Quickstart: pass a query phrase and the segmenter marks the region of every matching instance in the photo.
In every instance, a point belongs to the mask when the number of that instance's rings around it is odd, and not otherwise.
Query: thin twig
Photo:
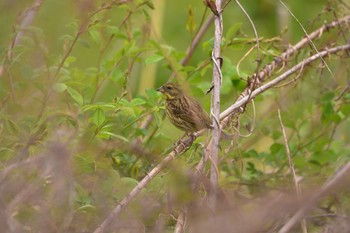
[[[257,64],[255,72],[255,75],[253,79],[253,82],[247,84],[250,86],[250,90],[248,99],[247,103],[248,103],[250,98],[251,98],[251,91],[254,90],[257,85],[259,81],[258,78],[258,74],[261,62],[261,60],[260,47],[258,34],[255,26],[252,20],[249,15],[244,8],[240,3],[238,0],[236,0],[236,2],[247,17],[249,21],[252,26],[254,33],[256,42],[257,54]],[[243,110],[244,111],[246,107],[246,105],[244,105]]]
[[[187,213],[187,207],[183,207],[180,211],[180,213],[177,219],[177,223],[175,228],[174,233],[181,233],[185,232],[186,223]]]
[[[312,46],[314,50],[318,53],[319,53],[318,49],[317,48],[310,37],[306,30],[298,19],[293,13],[285,4],[282,0],[279,0],[280,2],[292,16],[298,23],[302,29],[304,31],[305,35],[309,41],[309,42]],[[321,58],[322,62],[324,63],[327,69],[331,75],[334,80],[335,80],[334,74],[333,73],[328,65],[323,58],[322,56]]]
[[[295,52],[308,45],[310,40],[312,40],[318,38],[322,35],[324,31],[328,31],[329,29],[334,28],[341,24],[350,22],[350,15],[348,15],[340,19],[327,24],[322,25],[322,27],[321,27],[309,34],[307,38],[304,38],[294,45],[289,47],[288,49],[279,56],[275,58],[272,62],[264,66],[264,68],[259,71],[258,78],[259,83],[260,83],[264,82],[266,78],[270,77],[270,74],[278,67],[284,64]],[[241,95],[241,97],[248,95],[251,90],[249,85]],[[251,78],[255,78],[256,74],[254,74]]]
[[[187,48],[186,55],[180,62],[181,65],[185,65],[188,64],[189,61],[192,56],[193,52],[194,52],[205,33],[213,22],[214,20],[214,15],[210,15],[209,17],[203,25],[198,31],[191,43],[189,47]]]
[[[347,84],[343,90],[341,92],[334,100],[337,101],[341,99],[345,93],[349,90],[350,86],[350,79],[347,83]]]
[[[301,198],[301,190],[297,176],[295,170],[294,164],[291,157],[290,149],[288,143],[288,141],[284,126],[282,120],[281,116],[280,109],[278,109],[278,116],[282,133],[284,139],[284,143],[287,156],[288,157],[289,167],[291,171],[293,179],[296,192],[298,200],[302,199]],[[307,231],[306,222],[304,218],[301,222],[301,226],[303,233],[307,233]]]

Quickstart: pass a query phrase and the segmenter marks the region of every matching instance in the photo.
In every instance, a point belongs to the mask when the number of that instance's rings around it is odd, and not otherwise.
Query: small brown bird
[[[195,132],[204,128],[210,128],[210,118],[208,114],[203,109],[199,103],[193,98],[185,94],[179,85],[171,82],[168,82],[156,90],[165,95],[166,98],[165,107],[166,114],[173,125],[187,133]]]

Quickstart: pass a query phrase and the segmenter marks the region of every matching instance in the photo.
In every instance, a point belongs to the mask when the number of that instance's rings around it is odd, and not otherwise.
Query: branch
[[[278,117],[280,122],[280,126],[284,140],[285,148],[288,159],[290,170],[291,171],[298,200],[300,200],[301,196],[301,190],[298,179],[297,178],[293,161],[292,160],[290,150],[288,143],[288,141],[284,126],[282,120],[280,109],[278,109]],[[301,223],[302,232],[305,233],[307,233],[306,222],[304,218]]]
[[[308,35],[308,37],[305,37],[296,44],[287,49],[287,50],[278,57],[275,58],[274,61],[264,66],[264,67],[258,74],[257,80],[256,78],[256,74],[253,74],[251,78],[258,81],[258,83],[260,83],[264,82],[266,78],[270,77],[270,76],[275,69],[282,66],[295,52],[299,50],[305,46],[308,46],[311,40],[321,37],[325,31],[327,32],[328,30],[344,23],[350,23],[350,15],[349,15],[345,17],[327,24],[325,24],[321,27]],[[241,94],[244,96],[248,95],[251,90],[253,90],[252,85],[253,87],[253,82],[252,82],[248,85],[247,89]]]
[[[124,199],[118,204],[103,222],[93,233],[100,233],[105,232],[108,226],[113,222],[114,222],[124,208],[140,193],[142,189],[146,187],[151,180],[161,171],[173,160],[175,159],[177,155],[181,154],[181,152],[185,151],[192,143],[195,137],[189,137],[182,143],[178,143],[171,153],[167,156],[155,167],[150,171],[148,175],[144,177]]]
[[[220,92],[222,81],[222,76],[221,67],[222,63],[221,52],[221,45],[223,29],[222,14],[222,0],[216,0],[215,5],[215,9],[216,11],[214,23],[215,28],[214,41],[214,47],[212,52],[213,68],[213,75],[212,82],[213,86],[212,101],[211,109],[212,123],[213,128],[212,133],[212,139],[210,155],[212,164],[211,163],[210,176],[211,189],[210,191],[209,202],[212,209],[215,209],[216,203],[216,199],[218,175],[218,159],[219,143],[221,132],[221,128],[219,123],[220,109]]]
[[[210,15],[210,16],[197,33],[192,41],[192,42],[188,48],[187,49],[185,58],[183,58],[180,62],[181,65],[185,65],[188,64],[189,61],[192,56],[193,53],[197,47],[200,41],[214,20],[214,15]]]
[[[330,54],[336,53],[340,51],[345,51],[350,49],[350,44],[346,44],[346,45],[339,46],[326,50],[320,52],[308,58],[304,59],[304,60],[271,81],[261,86],[256,89],[251,93],[250,97],[253,98],[271,88],[275,86],[281,82],[285,80],[291,75],[297,71],[301,69],[312,62],[322,57],[326,57]],[[234,104],[221,113],[220,118],[220,120],[223,120],[229,116],[237,112],[237,110],[245,104],[250,99],[249,96],[244,96]],[[244,91],[246,91],[250,92],[250,88],[248,88]],[[242,92],[241,96],[244,94]]]

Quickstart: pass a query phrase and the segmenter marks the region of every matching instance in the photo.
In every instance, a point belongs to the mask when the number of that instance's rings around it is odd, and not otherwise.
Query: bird
[[[208,114],[196,100],[192,97],[185,94],[180,85],[172,82],[167,82],[156,90],[162,93],[165,97],[165,111],[167,116],[172,124],[179,129],[183,131],[187,134],[196,132],[203,129],[207,129],[211,128],[211,122],[210,118]]]

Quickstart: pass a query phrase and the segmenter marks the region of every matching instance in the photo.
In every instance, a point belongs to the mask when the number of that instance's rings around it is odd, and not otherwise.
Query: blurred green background
[[[187,93],[195,97],[209,113],[211,96],[205,94],[211,84],[212,68],[210,58],[213,42],[213,25],[208,28],[187,64],[180,64],[186,56],[186,51],[201,25],[212,14],[201,1],[166,1],[162,0],[146,1],[136,0],[121,4],[117,1],[87,0],[55,0],[37,1],[1,0],[0,5],[0,108],[0,197],[4,207],[0,214],[0,219],[6,219],[7,223],[0,222],[0,232],[8,232],[11,220],[17,232],[92,232],[140,180],[167,155],[172,146],[183,133],[172,125],[164,115],[163,98],[155,89],[170,79],[178,81]],[[340,53],[326,59],[332,75],[319,60],[305,68],[297,80],[287,85],[273,88],[256,98],[239,118],[240,126],[234,124],[228,131],[238,136],[237,140],[220,142],[219,185],[226,197],[246,209],[263,209],[249,204],[264,196],[283,192],[295,194],[277,113],[281,108],[283,122],[286,128],[293,161],[303,189],[309,191],[320,185],[349,159],[350,143],[350,95],[346,86],[349,81],[349,62],[346,54]],[[207,190],[204,184],[200,193],[194,193],[190,186],[191,174],[203,155],[204,136],[196,140],[191,148],[153,180],[140,196],[116,224],[116,232],[126,226],[133,226],[138,231],[154,232],[160,216],[166,216],[164,232],[173,232],[175,221],[172,216],[185,205],[189,205],[205,198]],[[222,110],[232,105],[246,86],[248,77],[256,71],[257,50],[245,54],[255,46],[255,36],[251,24],[234,0],[223,11],[224,31],[222,46],[223,67]],[[304,33],[300,25],[278,1],[269,0],[241,1],[254,24],[260,38],[261,54],[261,68],[303,37]],[[284,1],[309,34],[323,24],[349,15],[349,1],[303,0]],[[325,33],[313,41],[319,50],[344,44],[349,35],[348,24]],[[331,197],[319,204],[325,216],[330,210],[347,216],[349,203],[346,191],[337,197]],[[273,78],[315,52],[310,46],[306,46],[292,57],[280,71],[272,74]],[[326,219],[324,225],[311,222],[310,232],[319,232],[327,226]],[[229,206],[223,197],[221,208]],[[168,193],[174,194],[172,201],[168,200]],[[174,210],[168,210],[170,201]],[[35,3],[39,4],[37,8],[30,8]],[[19,26],[24,22],[29,24],[25,27]],[[33,12],[32,21],[27,17]]]

